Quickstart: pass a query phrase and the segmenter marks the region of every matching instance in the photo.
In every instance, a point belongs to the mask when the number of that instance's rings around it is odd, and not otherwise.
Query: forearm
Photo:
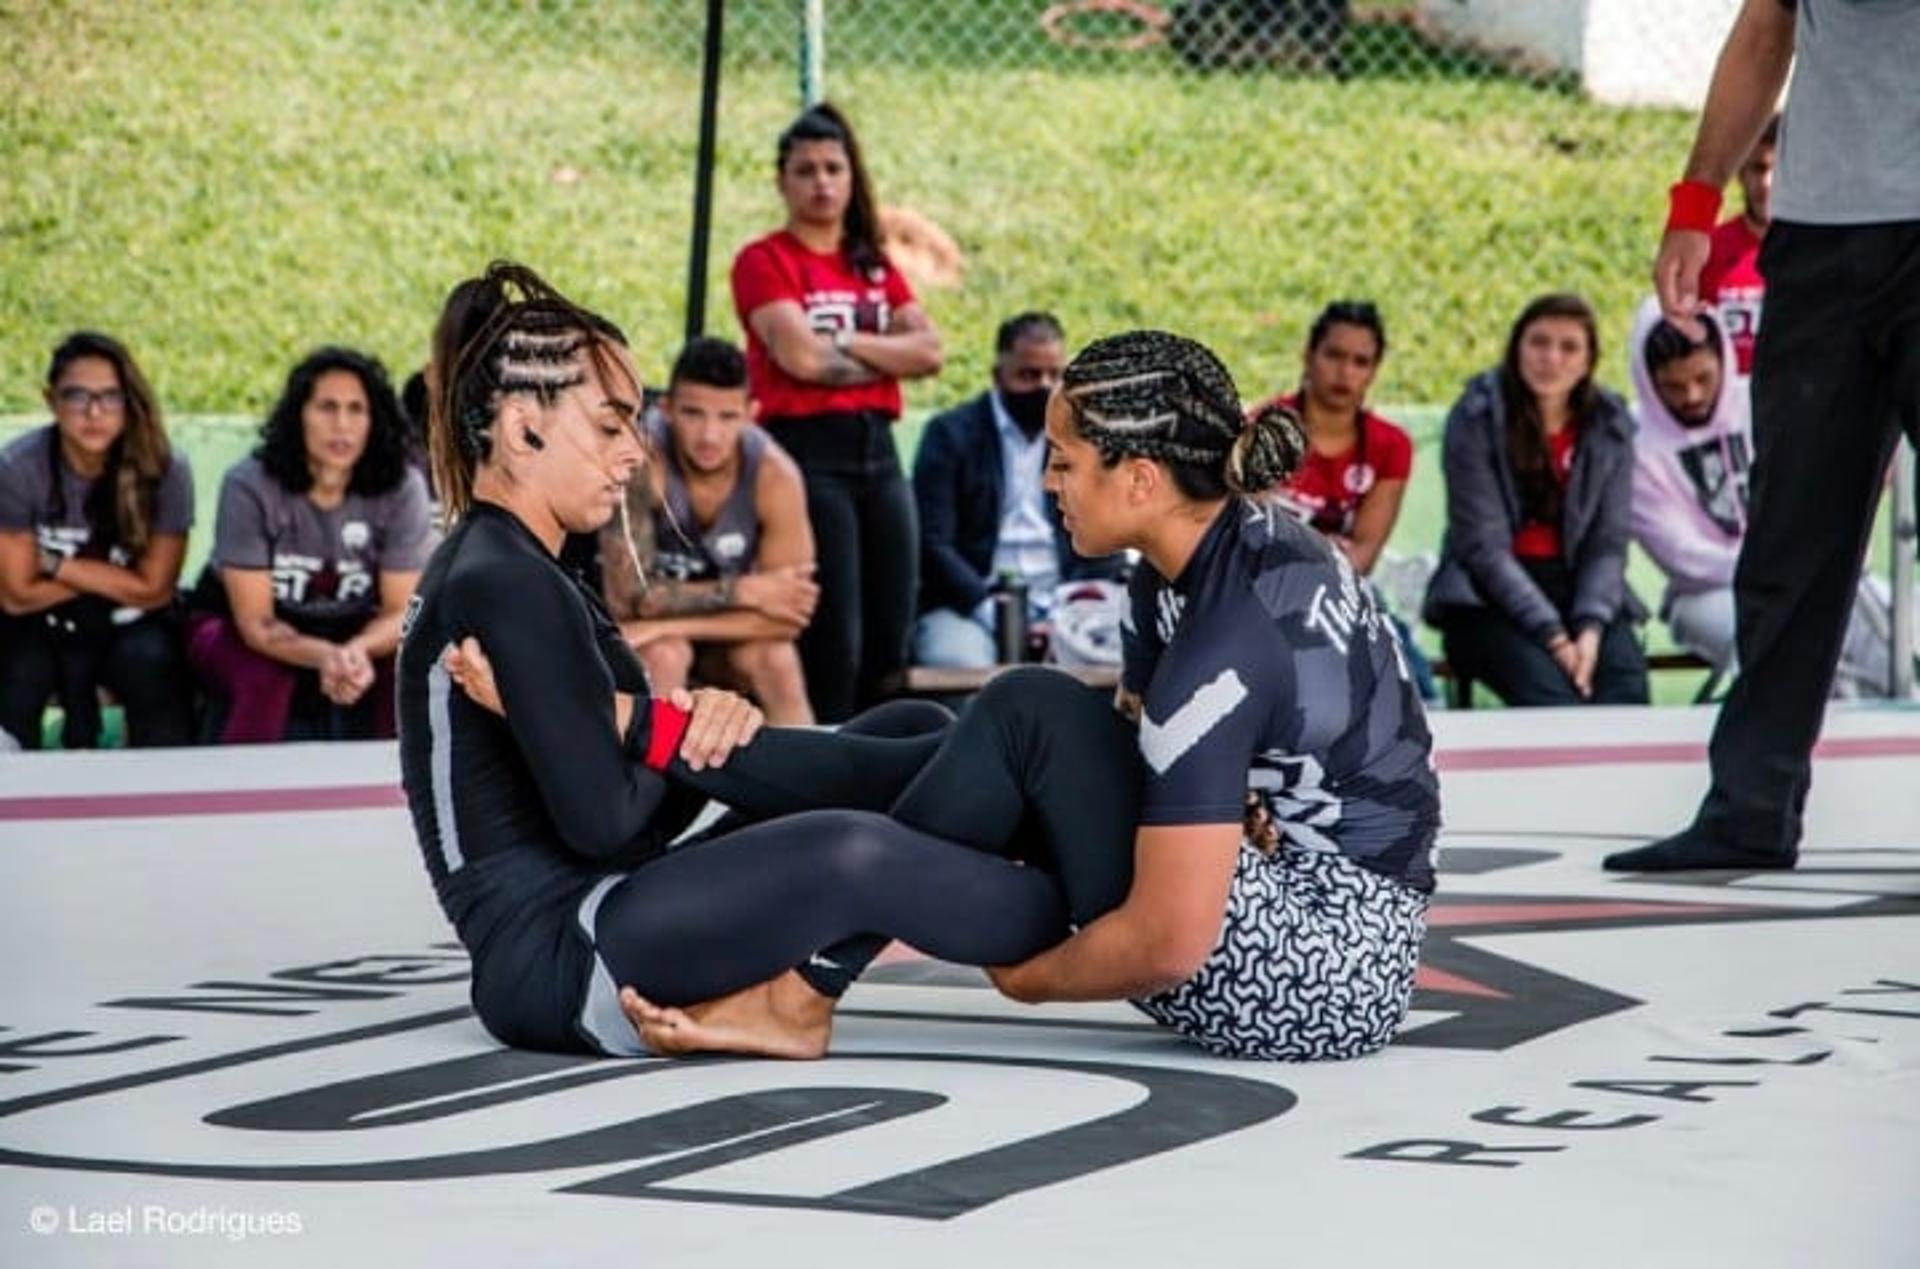
[[[1601,551],[1584,561],[1577,574],[1570,616],[1576,630],[1586,626],[1604,626],[1620,611],[1625,593],[1625,551]]]
[[[724,612],[682,617],[635,620],[621,623],[622,634],[629,642],[638,645],[655,638],[676,637],[691,641],[724,643],[772,640],[791,640],[798,637],[800,628],[749,609],[732,609]]]
[[[11,616],[24,616],[45,611],[77,597],[80,592],[60,582],[35,576],[21,585],[9,587],[0,596],[0,610]]]
[[[1511,552],[1496,548],[1461,556],[1477,591],[1492,608],[1503,613],[1526,632],[1543,642],[1564,631],[1562,619],[1554,604]]]
[[[638,604],[640,616],[637,623],[653,628],[673,619],[706,616],[727,612],[735,607],[734,582],[728,581],[695,582],[669,578],[657,578],[650,581]]]
[[[332,653],[334,645],[325,640],[303,634],[276,617],[236,619],[235,626],[244,644],[258,655],[301,669],[318,670]]]
[[[1357,536],[1348,538],[1335,537],[1334,541],[1346,555],[1354,571],[1361,576],[1370,575],[1384,546],[1384,538],[1369,539]]]
[[[59,582],[75,591],[99,596],[121,606],[146,609],[162,606],[172,598],[173,579],[151,580],[132,570],[93,559],[75,558],[64,561],[59,571]]]
[[[1719,189],[1729,181],[1777,107],[1792,61],[1794,18],[1765,0],[1760,4],[1750,3],[1743,8],[1718,59],[1694,144],[1684,177]]]
[[[796,379],[826,386],[852,386],[874,382],[883,376],[861,359],[834,347],[829,335],[812,334],[804,341],[796,340],[794,346],[780,348],[774,358],[784,371]]]
[[[1018,998],[1028,1003],[1137,999],[1173,988],[1192,975],[1175,964],[1163,942],[1124,906],[1085,926],[1071,938],[1022,964],[1018,972]]]
[[[379,659],[391,655],[398,646],[404,614],[383,612],[373,618],[349,643],[358,647],[371,659]]]
[[[847,341],[847,352],[884,377],[900,379],[920,378],[939,373],[943,363],[941,342],[937,332],[929,329],[893,334],[853,333]]]

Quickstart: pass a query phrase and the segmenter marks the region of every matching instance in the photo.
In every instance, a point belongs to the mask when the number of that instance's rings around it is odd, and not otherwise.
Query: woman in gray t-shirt
[[[99,688],[108,687],[124,705],[130,745],[179,745],[192,739],[191,701],[173,606],[194,506],[191,472],[184,457],[171,449],[154,395],[127,349],[108,335],[82,331],[68,336],[53,353],[43,394],[55,421],[25,433],[0,449],[0,728],[25,748],[39,748],[42,711],[56,697],[65,709],[62,745],[83,749],[97,745],[101,727]]]
[[[212,556],[195,594],[188,653],[210,693],[225,706],[219,737],[224,743],[266,743],[288,738],[290,724],[303,738],[393,737],[392,663],[403,615],[434,541],[425,483],[406,461],[406,429],[394,391],[380,362],[353,350],[323,347],[295,367],[253,453],[225,473],[219,499]]]

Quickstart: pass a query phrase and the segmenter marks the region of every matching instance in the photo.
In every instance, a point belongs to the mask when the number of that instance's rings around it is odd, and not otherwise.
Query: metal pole
[[[688,341],[704,333],[707,277],[711,230],[713,173],[715,162],[718,100],[723,40],[724,0],[708,0],[703,59],[699,135],[689,258],[685,334]]]
[[[803,0],[803,22],[800,72],[801,76],[800,89],[802,110],[812,106],[824,99],[825,49],[826,20],[823,0]]]
[[[1913,447],[1904,443],[1897,447],[1893,475],[1890,555],[1892,607],[1890,694],[1897,700],[1910,698],[1914,685],[1915,626],[1914,621],[1916,538],[1920,533],[1920,509],[1916,509],[1916,455]]]

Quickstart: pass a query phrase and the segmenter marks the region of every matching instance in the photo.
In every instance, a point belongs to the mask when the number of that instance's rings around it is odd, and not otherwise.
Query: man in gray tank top
[[[1689,329],[1699,308],[1698,284],[1720,191],[1772,112],[1792,66],[1772,203],[1774,214],[1760,253],[1767,307],[1753,363],[1754,462],[1748,527],[1735,575],[1737,646],[1742,670],[1717,720],[1711,747],[1712,785],[1691,827],[1671,837],[1606,858],[1606,868],[1621,871],[1792,868],[1796,860],[1814,745],[1871,531],[1881,482],[1901,433],[1920,441],[1920,0],[1745,0],[1721,54],[1684,180],[1673,187],[1671,213],[1655,267],[1655,285],[1668,318]]]
[[[814,544],[799,467],[765,432],[751,423],[745,359],[733,344],[697,337],[677,357],[662,410],[649,418],[648,478],[629,484],[625,512],[601,532],[602,580],[609,608],[645,665],[656,695],[664,695],[696,679],[737,685],[758,699],[770,723],[798,726],[814,722],[795,640],[811,619],[817,599]]]

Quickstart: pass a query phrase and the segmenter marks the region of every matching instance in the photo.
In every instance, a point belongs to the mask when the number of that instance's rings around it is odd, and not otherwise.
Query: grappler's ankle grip
[[[1708,233],[1715,228],[1722,201],[1722,194],[1719,189],[1700,181],[1684,180],[1671,186],[1669,192],[1669,212],[1665,228],[1669,232],[1680,230]]]
[[[688,726],[691,714],[664,700],[653,697],[649,702],[647,742],[642,764],[656,772],[663,771],[675,755]]]

